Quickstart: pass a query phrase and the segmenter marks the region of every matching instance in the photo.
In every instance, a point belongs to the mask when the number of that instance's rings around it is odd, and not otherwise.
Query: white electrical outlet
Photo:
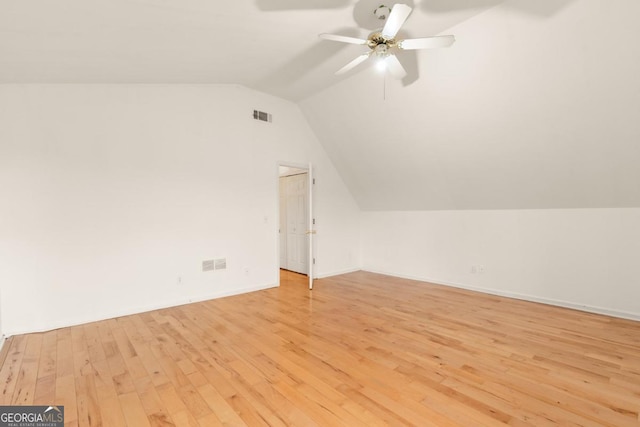
[[[470,270],[472,274],[483,274],[485,270],[485,266],[483,265],[476,264],[472,265]]]

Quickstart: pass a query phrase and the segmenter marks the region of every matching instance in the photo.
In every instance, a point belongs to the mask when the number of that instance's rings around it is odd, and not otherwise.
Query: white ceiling
[[[332,73],[361,52],[363,48],[319,40],[318,33],[329,32],[365,37],[378,24],[371,13],[381,0],[243,0],[226,2],[201,0],[0,0],[0,83],[236,83],[295,101],[300,100],[340,80]],[[406,26],[407,34],[422,36],[435,34],[503,0],[424,0],[414,5],[415,9]]]
[[[535,2],[524,0],[510,0],[449,29],[458,39],[451,48],[419,52],[418,59],[420,78],[408,87],[388,78],[384,100],[384,77],[370,68],[300,102],[302,110],[363,210],[429,210],[640,207],[640,49],[639,2],[635,0],[536,0],[535,5],[550,8],[532,13],[526,8]]]
[[[370,13],[381,0],[248,0],[223,3],[200,0],[0,0],[0,83],[236,83],[297,102],[361,208],[368,210],[490,209],[640,207],[640,50],[639,1],[631,0],[405,0],[415,8],[404,29],[406,36],[419,37],[443,32],[455,34],[457,40],[451,49],[401,53],[400,58],[410,73],[402,82],[387,80],[364,65],[340,78],[332,74],[362,51],[361,47],[318,40],[317,34],[325,32],[364,37],[377,24]]]

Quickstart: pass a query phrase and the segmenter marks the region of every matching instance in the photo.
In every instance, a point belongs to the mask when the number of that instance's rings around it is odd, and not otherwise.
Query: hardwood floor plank
[[[75,382],[77,406],[78,424],[80,426],[94,427],[102,425],[100,406],[96,389],[94,375],[90,374],[74,378]]]
[[[123,394],[119,395],[119,399],[127,426],[132,427],[150,427],[150,423],[137,393],[133,392],[131,393]]]
[[[223,425],[246,426],[245,422],[240,418],[231,405],[229,405],[222,395],[210,384],[207,384],[198,388],[199,393],[212,411],[214,411],[217,417]]]
[[[38,378],[45,378],[51,376],[55,376],[57,371],[57,333],[55,330],[44,333],[42,337],[42,345],[38,369]]]
[[[177,390],[180,397],[185,404],[190,414],[192,414],[195,419],[204,418],[213,412],[211,410],[194,386],[190,384],[184,386]]]
[[[158,413],[154,414],[150,414],[148,417],[149,422],[151,427],[174,427],[175,425],[171,418],[167,414],[163,413]]]
[[[99,361],[93,361],[92,365],[94,373],[92,377],[95,386],[95,390],[100,410],[99,414],[94,414],[99,416],[104,426],[125,426],[124,416],[119,402],[118,395],[109,366],[107,359]]]
[[[75,378],[73,374],[56,378],[56,387],[55,404],[60,405],[65,407],[65,427],[69,424],[78,425],[78,403],[75,386]]]
[[[166,383],[156,388],[161,399],[167,411],[172,418],[177,414],[186,410],[186,406],[180,397],[175,387],[171,383]]]
[[[43,338],[42,334],[32,334],[27,337],[27,343],[23,355],[23,362],[19,371],[15,387],[14,396],[10,403],[13,405],[32,405],[36,388],[39,365]]]
[[[178,413],[174,414],[173,418],[175,421],[175,427],[201,427],[199,422],[187,410],[183,410]]]
[[[103,348],[99,331],[98,327],[96,323],[91,323],[84,326],[85,334],[85,338],[87,342],[87,348],[89,359],[92,361],[99,361],[106,360],[106,356]]]
[[[38,377],[34,394],[34,398],[33,405],[51,405],[55,402],[56,382],[56,375],[50,375],[45,377]]]
[[[66,426],[345,426],[490,426],[541,427],[558,425],[627,427],[640,425],[640,322],[636,322],[369,273],[357,272],[317,281],[313,291],[307,289],[305,276],[283,271],[279,288],[127,316],[49,332],[11,337],[6,342],[4,363],[0,366],[1,404],[65,404]]]
[[[14,337],[6,337],[3,343],[2,344],[2,348],[0,351],[0,366],[3,366],[6,360],[9,353],[9,348],[10,350],[13,338]]]
[[[66,328],[57,330],[56,369],[56,374],[58,378],[62,377],[69,376],[74,374],[74,361],[72,341],[71,328]]]
[[[160,362],[156,359],[150,347],[140,346],[137,349],[137,353],[146,370],[148,375],[152,380],[154,385],[159,386],[170,382],[169,377],[165,373]]]
[[[102,422],[105,427],[125,427],[126,423],[121,404],[118,396],[110,393],[105,395],[101,395],[99,390],[100,411],[100,415]],[[65,413],[65,419],[66,417],[66,411]]]

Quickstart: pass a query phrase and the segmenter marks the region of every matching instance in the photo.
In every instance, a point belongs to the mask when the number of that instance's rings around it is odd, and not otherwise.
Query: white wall
[[[640,320],[640,282],[638,268],[640,256],[640,208],[626,209],[501,210],[491,211],[373,212],[363,212],[363,237],[362,244],[364,269],[515,297],[551,303]],[[484,273],[472,273],[470,268],[474,266],[484,266]]]
[[[277,281],[277,162],[315,163],[317,176],[318,258],[317,273],[323,275],[358,268],[359,210],[295,104],[238,86],[213,85],[0,85],[0,288],[3,331],[8,334],[47,329],[275,285]],[[201,273],[201,260],[227,257],[227,271]],[[253,108],[273,113],[272,125],[252,120]]]

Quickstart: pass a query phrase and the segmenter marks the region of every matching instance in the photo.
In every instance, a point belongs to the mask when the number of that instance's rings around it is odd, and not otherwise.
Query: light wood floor
[[[6,360],[0,370],[1,404],[64,404],[67,426],[215,426],[222,425],[365,426],[394,425],[437,426],[529,425],[638,426],[640,422],[640,323],[360,272],[319,281],[311,293],[305,287],[305,277],[284,271],[280,288],[88,324],[40,334],[16,336],[9,340]]]

